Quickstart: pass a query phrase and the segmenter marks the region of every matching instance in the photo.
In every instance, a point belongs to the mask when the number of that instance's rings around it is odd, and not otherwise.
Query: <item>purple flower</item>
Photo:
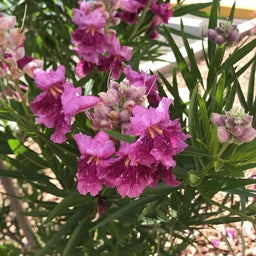
[[[136,135],[142,135],[146,132],[148,132],[153,140],[154,139],[156,134],[162,134],[163,132],[162,130],[158,128],[158,126],[164,124],[164,125],[168,123],[170,119],[169,116],[169,107],[172,102],[172,100],[167,98],[162,98],[157,108],[150,107],[148,110],[147,108],[140,106],[135,106],[133,109],[133,117],[131,117],[131,128],[130,133]]]
[[[102,131],[99,131],[94,138],[84,135],[80,133],[73,136],[78,146],[81,155],[79,159],[78,166],[77,178],[78,182],[77,188],[79,192],[84,195],[89,193],[93,196],[97,195],[101,190],[102,186],[105,182],[103,178],[100,178],[98,173],[104,165],[104,160],[110,158],[115,151],[115,147],[113,141],[110,140],[108,135]]]
[[[101,8],[98,8],[92,11],[91,11],[87,8],[83,10],[79,9],[73,9],[73,14],[72,21],[79,26],[86,29],[87,34],[89,31],[92,35],[96,32],[94,31],[102,31],[103,33],[103,30],[102,30],[106,23],[106,20],[104,16]]]
[[[100,33],[97,31],[92,34],[84,29],[78,29],[72,32],[72,43],[76,44],[76,48],[75,49],[78,55],[83,59],[90,63],[97,65],[99,65],[100,54],[101,55],[103,55],[109,48],[109,38],[104,35],[104,34]]]
[[[111,77],[115,79],[117,79],[119,78],[121,73],[122,63],[124,61],[129,61],[131,57],[132,53],[132,49],[126,46],[121,46],[119,39],[117,38],[115,34],[113,34],[111,40],[111,47],[109,50],[109,54],[114,57],[114,58],[111,64],[110,65],[111,73]]]
[[[141,4],[139,1],[133,0],[128,0],[130,1],[124,0],[120,0],[120,9],[127,12],[135,13],[139,12],[141,8],[145,6],[146,5]]]
[[[64,142],[66,138],[65,134],[71,131],[71,120],[73,116],[79,112],[92,107],[96,105],[100,102],[99,98],[92,96],[80,96],[81,92],[81,88],[74,88],[72,84],[66,83],[65,72],[65,66],[59,66],[55,72],[53,69],[48,72],[41,70],[35,73],[35,83],[42,91],[30,104],[31,109],[34,114],[38,117],[37,122],[44,125],[49,128],[55,128],[55,132],[51,135],[51,139],[53,142],[60,143]]]
[[[167,98],[163,98],[156,109],[151,107],[149,109],[139,106],[135,106],[132,111],[133,115],[131,118],[130,130],[128,133],[142,136],[134,144],[138,143],[138,148],[145,154],[150,155],[146,163],[143,159],[143,154],[137,153],[138,161],[143,161],[144,164],[150,164],[152,160],[152,155],[156,163],[160,163],[164,165],[167,169],[174,167],[176,162],[175,163],[174,156],[182,151],[188,146],[184,141],[190,137],[182,132],[180,124],[178,120],[170,120],[169,115],[169,107],[172,101]]]
[[[82,91],[80,87],[76,88],[71,84],[66,83],[64,87],[63,94],[62,92],[61,99],[62,105],[65,115],[71,115],[73,116],[78,113],[85,110],[93,107],[97,105],[100,101],[101,100],[97,97],[93,96],[81,96]]]
[[[125,46],[121,46],[120,42],[116,35],[114,30],[110,29],[110,25],[116,25],[118,19],[114,16],[119,5],[117,1],[113,1],[111,6],[105,6],[104,3],[98,3],[94,1],[87,3],[80,2],[80,9],[73,9],[73,22],[78,25],[78,28],[72,32],[72,43],[75,44],[75,49],[79,57],[81,58],[77,66],[76,70],[79,77],[83,77],[96,68],[100,71],[108,72],[111,71],[111,77],[118,79],[120,76],[122,69],[123,62],[130,60],[132,51],[131,49]]]
[[[153,181],[151,176],[154,171],[154,167],[149,167],[144,165],[139,162],[133,165],[130,160],[130,155],[133,151],[130,148],[130,144],[122,142],[120,148],[117,154],[118,157],[105,162],[105,166],[100,170],[101,174],[100,177],[105,180],[108,186],[112,186],[117,188],[118,193],[123,197],[127,196],[130,197],[138,197],[143,191],[145,187],[150,185]]]
[[[160,17],[161,21],[162,22],[166,24],[168,23],[169,19],[172,15],[173,14],[173,10],[169,7],[171,7],[171,4],[169,3],[158,4],[152,3],[150,6],[150,10],[156,15],[159,17]]]
[[[161,99],[161,98],[158,93],[158,89],[156,81],[157,81],[157,76],[156,74],[152,75],[149,75],[143,71],[140,73],[137,72],[132,70],[130,66],[129,65],[124,68],[124,73],[127,79],[129,80],[132,85],[137,86],[145,86],[146,88],[146,92],[149,104],[152,104],[153,106],[157,106]]]

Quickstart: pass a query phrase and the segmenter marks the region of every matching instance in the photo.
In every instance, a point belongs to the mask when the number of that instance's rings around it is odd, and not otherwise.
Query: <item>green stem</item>
[[[217,160],[221,159],[221,157],[222,155],[230,144],[228,143],[224,143],[216,155],[216,157],[215,155],[207,166],[206,165],[204,172],[203,170],[204,175],[207,175],[209,171],[213,168],[214,164]]]

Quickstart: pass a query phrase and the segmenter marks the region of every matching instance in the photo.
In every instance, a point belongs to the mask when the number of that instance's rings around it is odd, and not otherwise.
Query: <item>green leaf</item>
[[[212,156],[215,156],[217,153],[219,148],[218,133],[217,126],[215,124],[212,126],[211,133],[210,149],[210,151]]]
[[[186,14],[194,14],[196,15],[200,9],[202,9],[208,7],[212,5],[212,2],[208,2],[206,3],[198,3],[185,5],[181,5],[175,8],[174,10],[173,17],[178,17],[182,16]]]
[[[223,101],[224,93],[226,78],[225,72],[224,72],[219,79],[216,85],[216,92],[214,96],[213,94],[213,112],[221,114],[223,109]]]
[[[225,110],[228,111],[233,107],[233,104],[235,99],[237,88],[237,83],[234,83],[230,90],[227,92],[225,106]]]
[[[219,0],[213,0],[212,3],[212,5],[210,15],[208,27],[210,29],[215,29],[217,26],[217,22],[219,6],[220,6]],[[208,51],[209,63],[211,64],[213,62],[215,54],[216,46],[216,44],[210,40],[208,38]]]
[[[110,215],[107,215],[104,219],[103,215],[98,222],[89,230],[92,231],[99,228],[100,228],[125,215],[127,215],[132,212],[134,212],[135,209],[141,207],[145,207],[146,204],[154,201],[157,200],[163,196],[161,195],[153,195],[146,197],[142,197],[118,209]]]
[[[248,107],[249,109],[253,109],[254,103],[253,105],[254,95],[255,81],[256,65],[256,55],[255,55],[253,64],[252,65],[250,74],[248,87],[247,100]]]
[[[68,256],[72,255],[73,252],[76,246],[79,242],[81,239],[81,234],[83,237],[84,232],[87,232],[86,227],[88,225],[84,225],[88,223],[88,217],[84,217],[81,221],[78,222],[78,224],[72,233],[67,243],[63,252],[62,256]]]
[[[195,56],[195,55],[192,48],[191,48],[186,36],[184,32],[184,26],[182,20],[181,21],[181,30],[183,42],[187,53],[191,69],[191,73],[194,77],[194,80],[197,81],[199,80],[201,85],[204,86],[203,80],[201,74],[199,70]]]
[[[194,146],[198,145],[197,138],[200,138],[199,132],[201,131],[199,123],[199,119],[198,106],[197,99],[198,91],[197,93],[198,87],[196,86],[193,91],[192,95],[191,96],[189,109],[188,118],[188,122],[189,132],[191,136],[192,145]]]
[[[88,198],[84,196],[82,196],[76,191],[74,192],[73,192],[67,196],[51,211],[47,217],[46,221],[45,219],[45,224],[49,224],[56,216],[60,215],[63,211],[68,209],[69,206],[75,206],[79,205],[84,204],[87,202]]]
[[[70,229],[78,224],[78,220],[82,218],[83,217],[85,213],[85,209],[81,209],[77,211],[76,211],[58,231],[59,232],[55,232],[53,236],[50,238],[48,238],[48,241],[46,245],[38,252],[37,251],[37,256],[45,256],[46,254],[51,248],[53,246],[63,238],[61,237],[71,231],[70,230]]]
[[[236,2],[234,2],[230,11],[230,14],[228,20],[232,23],[233,23],[234,13],[235,15]]]
[[[195,79],[192,75],[187,63],[186,62],[180,51],[178,46],[176,45],[175,41],[168,31],[164,25],[163,30],[163,34],[170,45],[175,56],[177,63],[179,71],[182,73],[184,79],[189,90],[192,91],[196,85],[196,81]]]
[[[136,141],[137,139],[137,137],[135,136],[123,134],[119,132],[112,130],[105,130],[103,131],[112,137],[121,141],[123,141],[131,144],[132,143]]]
[[[208,142],[210,141],[211,137],[210,122],[206,107],[205,102],[199,94],[197,97],[199,105],[200,110],[200,114],[202,122],[203,130],[205,134],[206,138]]]
[[[234,178],[240,178],[244,177],[244,173],[239,167],[229,164],[224,164],[224,169]]]
[[[232,66],[237,62],[240,60],[249,53],[255,49],[256,45],[256,39],[253,40],[239,49],[234,52],[226,60],[220,67],[219,72],[222,72]]]
[[[251,203],[251,204],[247,206],[245,213],[245,214],[250,215],[256,215],[256,202],[255,202]]]

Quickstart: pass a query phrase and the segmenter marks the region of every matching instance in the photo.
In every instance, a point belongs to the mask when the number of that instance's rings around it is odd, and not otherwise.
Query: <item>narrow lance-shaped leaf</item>
[[[164,29],[163,28],[164,35],[171,47],[175,56],[178,66],[179,71],[181,72],[188,88],[190,92],[192,92],[194,87],[195,87],[196,82],[192,75],[190,70],[185,60],[180,51],[173,38],[165,27],[163,27]]]
[[[256,45],[256,39],[255,39],[250,42],[234,52],[226,60],[220,67],[219,72],[222,72],[228,68],[232,66],[236,63],[253,50],[255,49]]]
[[[219,0],[213,0],[212,3],[211,11],[210,15],[208,28],[211,29],[215,29],[217,27],[217,23],[218,13],[220,2]],[[209,63],[211,64],[213,61],[215,55],[216,45],[216,44],[208,39],[208,51]]]
[[[207,141],[209,142],[211,138],[210,122],[206,107],[205,102],[199,94],[197,97],[199,105],[200,110],[200,114],[202,122],[203,130],[205,134],[206,138]]]
[[[204,8],[208,8],[207,7],[211,6],[212,3],[210,2],[206,2],[208,3],[198,3],[185,5],[181,5],[177,8],[174,9],[174,13],[173,15],[174,17],[178,17],[182,16],[186,14],[191,14],[193,13],[195,15],[200,12],[198,11]]]
[[[221,114],[223,109],[223,101],[224,93],[226,78],[225,71],[220,77],[216,85],[216,90],[214,94],[212,95],[213,105],[213,112]]]
[[[254,57],[254,61],[252,65],[250,74],[248,87],[247,100],[248,106],[251,110],[253,106],[254,93],[255,83],[256,62],[256,54]]]
[[[181,32],[183,41],[188,57],[190,65],[191,70],[191,74],[194,76],[194,80],[196,81],[200,81],[200,83],[203,87],[204,85],[203,80],[199,69],[197,63],[193,50],[190,46],[186,36],[184,33],[184,27],[182,19],[181,20]]]

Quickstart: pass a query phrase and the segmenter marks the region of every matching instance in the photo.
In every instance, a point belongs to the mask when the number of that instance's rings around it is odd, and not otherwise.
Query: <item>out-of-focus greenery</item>
[[[176,158],[177,163],[174,172],[182,182],[181,187],[173,188],[161,183],[157,188],[147,188],[140,198],[134,199],[127,198],[121,199],[114,189],[106,189],[102,197],[81,196],[77,191],[75,176],[77,169],[78,150],[71,136],[66,144],[53,144],[49,139],[52,130],[37,126],[28,106],[26,114],[20,101],[12,100],[8,102],[11,109],[0,107],[0,157],[5,167],[0,169],[0,176],[10,177],[18,188],[20,202],[24,203],[24,214],[29,217],[37,246],[33,248],[26,248],[21,241],[24,235],[17,233],[16,240],[5,232],[1,242],[0,255],[24,255],[100,256],[111,255],[135,256],[146,255],[179,255],[189,245],[197,245],[193,233],[203,226],[248,220],[255,223],[255,207],[247,205],[247,199],[255,196],[255,192],[245,188],[254,181],[242,178],[244,171],[255,166],[256,141],[240,146],[231,146],[220,156],[220,146],[218,142],[216,128],[210,125],[211,112],[222,112],[231,108],[237,94],[242,106],[251,114],[255,116],[255,100],[253,96],[255,65],[255,58],[251,59],[240,69],[236,68],[237,61],[256,47],[256,39],[236,49],[226,61],[222,59],[226,47],[218,48],[212,42],[208,41],[208,52],[204,53],[207,61],[208,74],[206,85],[202,78],[201,72],[198,68],[194,54],[187,41],[187,34],[180,32],[189,57],[189,65],[185,61],[171,33],[179,33],[167,27],[161,27],[161,34],[166,41],[149,41],[145,34],[150,16],[146,16],[140,28],[128,27],[119,28],[119,36],[125,44],[133,47],[134,53],[130,64],[137,69],[141,60],[159,60],[159,49],[163,46],[168,47],[174,52],[178,67],[186,83],[190,96],[188,103],[183,101],[179,91],[179,82],[176,75],[177,70],[169,71],[173,81],[167,80],[165,76],[159,73],[159,91],[161,96],[166,96],[167,91],[175,99],[171,111],[171,115],[180,119],[184,129],[188,129],[192,137],[188,149]],[[61,64],[66,67],[66,75],[77,85],[83,85],[90,79],[101,88],[100,84],[106,84],[108,74],[98,74],[94,72],[83,79],[78,79],[75,75],[76,56],[70,43],[70,33],[75,27],[71,20],[73,8],[78,6],[76,0],[56,1],[52,0],[38,1],[26,0],[18,1],[4,1],[0,4],[1,12],[16,16],[19,24],[26,34],[26,53],[44,61],[44,68]],[[175,7],[174,16],[182,16],[189,13],[209,18],[209,28],[216,28],[219,5],[219,1],[214,1],[187,6],[179,5]],[[1,211],[1,226],[5,231],[9,229],[6,221],[9,217],[13,222],[19,226],[8,204],[3,204]],[[251,79],[246,86],[252,93],[247,100],[237,78],[251,67]],[[90,133],[85,114],[81,113],[76,118],[73,128],[74,133],[83,126],[82,131]],[[104,202],[108,207],[100,219],[92,222],[96,214],[99,201]],[[31,78],[27,77],[24,82],[29,86],[29,99],[38,93]],[[226,195],[221,202],[215,202],[213,196],[220,191],[224,191]],[[201,9],[212,4],[211,14],[202,13]],[[131,40],[127,40],[132,31],[140,31]],[[204,88],[204,95],[199,94],[198,87]],[[240,196],[240,202],[233,201],[235,196]],[[225,206],[227,201],[231,202],[231,206]],[[6,194],[1,195],[6,198]]]

